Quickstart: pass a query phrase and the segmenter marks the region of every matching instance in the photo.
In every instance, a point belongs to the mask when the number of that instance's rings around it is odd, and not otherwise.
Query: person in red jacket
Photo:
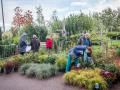
[[[51,50],[52,49],[53,43],[52,35],[51,37],[47,37],[46,40],[46,50],[47,48],[49,55]]]

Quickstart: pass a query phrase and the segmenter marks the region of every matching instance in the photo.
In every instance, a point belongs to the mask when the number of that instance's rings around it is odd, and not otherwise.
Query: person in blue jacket
[[[68,58],[66,66],[66,72],[70,71],[71,67],[71,62],[73,59],[75,63],[75,67],[77,67],[78,62],[78,58],[81,56],[85,55],[85,50],[88,48],[84,45],[78,45],[69,50],[68,54]]]
[[[26,42],[26,38],[27,34],[25,33],[23,33],[20,38],[19,45],[19,51],[21,55],[25,55],[24,54],[26,51],[27,43]]]
[[[85,33],[84,35],[83,33],[81,37],[80,37],[78,42],[80,42],[77,44],[84,45],[88,48],[86,50],[87,56],[84,55],[84,62],[94,63],[93,62],[91,58],[92,52],[92,46],[91,48],[92,44],[92,43],[90,39],[90,34],[89,33]]]
[[[83,44],[81,45],[84,45],[88,48],[86,50],[87,56],[85,56],[84,61],[86,62],[93,63],[91,56],[92,54],[92,43],[90,39],[90,35],[91,34],[87,33],[85,35],[85,39],[84,37],[82,42]]]

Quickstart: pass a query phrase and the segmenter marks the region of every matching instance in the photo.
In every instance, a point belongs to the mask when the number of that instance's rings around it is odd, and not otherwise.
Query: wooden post
[[[3,30],[5,33],[5,26],[4,15],[3,5],[3,1],[1,0],[1,3],[2,15],[3,26]]]
[[[0,43],[1,45],[2,37],[2,31],[0,26]]]
[[[2,35],[1,26],[0,28],[0,59],[2,56],[1,57],[2,53],[2,46],[1,48],[2,42]]]

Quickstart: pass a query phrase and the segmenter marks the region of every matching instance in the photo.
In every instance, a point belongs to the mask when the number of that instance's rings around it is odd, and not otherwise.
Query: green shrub
[[[19,41],[19,37],[17,36],[15,36],[14,38],[13,36],[12,43],[17,45]]]
[[[38,63],[44,63],[45,61],[48,57],[48,55],[40,55],[39,58]]]
[[[38,64],[30,63],[28,64],[23,64],[20,68],[20,73],[29,77],[36,77],[38,79],[45,79],[53,76],[56,75],[56,67],[50,64]]]
[[[35,77],[35,73],[36,69],[37,68],[39,64],[31,64],[30,66],[26,71],[26,75],[29,77]]]
[[[120,48],[117,48],[116,51],[116,56],[120,57]]]
[[[34,57],[32,52],[30,53],[26,53],[23,58],[24,59],[24,63],[27,63],[32,61],[33,57]]]
[[[22,59],[21,63],[27,63],[36,62],[34,63],[38,62],[39,58],[38,54],[37,53],[33,54],[31,51],[30,53],[26,53],[23,57],[22,55]]]
[[[46,53],[46,49],[42,48],[40,48],[39,55],[45,55]]]
[[[19,70],[20,74],[25,75],[26,74],[26,70],[32,65],[30,64],[23,64],[20,68]]]
[[[118,70],[114,64],[109,64],[97,63],[95,66],[102,69],[113,73],[117,73],[118,71]]]
[[[49,56],[47,55],[43,55],[39,56],[39,58],[38,63],[42,63],[40,64],[45,63],[55,64],[56,58],[56,56],[54,55]]]
[[[113,73],[116,73],[118,70],[114,64],[105,64],[105,70]]]
[[[65,71],[67,59],[65,56],[59,56],[57,59],[55,64],[59,72],[60,71]]]
[[[93,55],[93,59],[96,60],[102,57],[102,50],[99,49],[101,49],[100,46],[93,46],[93,50],[92,55]]]
[[[36,77],[36,78],[42,80],[40,79],[45,79],[55,75],[56,74],[56,70],[55,66],[48,64],[40,64],[36,69],[35,73]]]
[[[54,56],[48,56],[44,62],[45,63],[55,64],[56,57]]]
[[[65,83],[76,86],[84,87],[88,89],[89,90],[94,90],[95,86],[95,85],[97,82],[100,86],[99,90],[106,90],[107,88],[107,83],[102,76],[100,76],[101,69],[96,68],[94,69],[88,69],[76,70],[78,71],[73,70],[69,72],[65,73],[64,78],[63,76]]]
[[[115,37],[120,35],[120,32],[108,32],[107,35],[109,37]]]

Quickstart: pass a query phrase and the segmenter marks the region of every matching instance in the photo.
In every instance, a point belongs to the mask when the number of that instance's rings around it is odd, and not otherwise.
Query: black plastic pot
[[[12,72],[12,68],[11,67],[7,67],[5,68],[6,74],[8,74]]]
[[[113,84],[110,80],[108,83],[108,87],[111,88],[112,88]]]
[[[4,68],[1,68],[0,73],[4,73]]]
[[[17,66],[15,67],[14,68],[14,72],[18,72],[18,66]]]

